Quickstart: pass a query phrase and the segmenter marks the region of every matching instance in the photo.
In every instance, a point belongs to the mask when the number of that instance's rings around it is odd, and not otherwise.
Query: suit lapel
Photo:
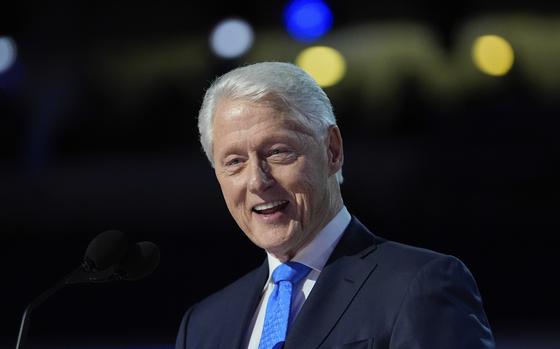
[[[376,237],[372,234],[354,217],[347,228],[320,275],[314,287],[292,326],[289,333],[284,348],[318,348],[334,327],[366,280],[375,269],[377,263],[364,259],[368,254],[375,250],[377,243]]]
[[[224,314],[225,317],[229,317],[229,325],[225,327],[225,330],[219,335],[222,340],[221,347],[226,348],[241,348],[244,343],[248,330],[251,321],[261,298],[264,285],[268,277],[268,264],[265,258],[265,262],[258,268],[245,277],[247,278],[237,286],[230,300],[229,314]]]

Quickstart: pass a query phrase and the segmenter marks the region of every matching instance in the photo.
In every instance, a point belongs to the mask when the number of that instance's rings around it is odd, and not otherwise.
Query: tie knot
[[[272,275],[272,278],[275,284],[284,281],[288,281],[293,284],[295,284],[298,282],[310,272],[310,268],[300,263],[294,262],[288,262],[278,266],[274,271]]]

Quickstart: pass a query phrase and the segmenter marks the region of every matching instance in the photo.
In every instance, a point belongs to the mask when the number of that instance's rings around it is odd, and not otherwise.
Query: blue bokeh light
[[[240,56],[249,50],[253,42],[253,30],[247,22],[241,19],[229,19],[221,22],[216,26],[212,33],[210,40],[211,47],[215,54],[224,58],[235,58]]]
[[[6,71],[12,66],[16,59],[16,47],[15,43],[13,39],[9,37],[0,36],[0,74]]]
[[[305,42],[310,42],[318,39],[331,29],[333,22],[333,15],[329,7],[324,1],[318,0],[292,0],[286,7],[284,13],[284,21],[287,31],[297,40]]]

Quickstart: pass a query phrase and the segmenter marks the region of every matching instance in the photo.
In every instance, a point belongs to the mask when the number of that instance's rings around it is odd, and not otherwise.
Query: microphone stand
[[[65,277],[59,281],[53,286],[44,292],[34,300],[25,308],[20,325],[16,348],[17,349],[23,349],[25,344],[29,327],[31,312],[51,296],[59,290],[63,288],[67,285],[85,282],[103,282],[121,279],[120,275],[116,273],[113,267],[103,271],[98,271],[91,267],[91,265],[88,261],[84,261],[83,263]]]

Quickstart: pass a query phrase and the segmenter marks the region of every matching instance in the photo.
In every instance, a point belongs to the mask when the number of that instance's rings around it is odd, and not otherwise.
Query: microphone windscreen
[[[154,243],[147,241],[143,241],[137,243],[130,247],[121,265],[121,272],[126,280],[138,280],[145,277],[153,272],[158,266],[160,259],[160,252],[158,247]]]
[[[85,260],[90,263],[93,263],[94,268],[101,271],[106,269],[121,262],[126,254],[129,246],[128,240],[125,234],[116,230],[109,230],[111,231],[106,231],[98,235],[91,241],[86,250],[85,255]]]

